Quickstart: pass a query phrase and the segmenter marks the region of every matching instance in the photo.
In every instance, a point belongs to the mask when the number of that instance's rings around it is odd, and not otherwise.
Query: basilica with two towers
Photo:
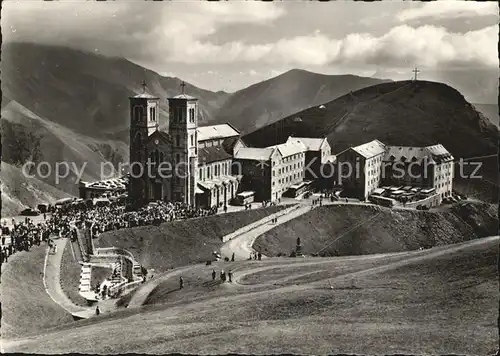
[[[130,98],[130,177],[128,191],[130,200],[137,208],[151,201],[162,200],[180,202],[190,205],[211,207],[228,205],[238,191],[241,175],[232,175],[232,159],[235,151],[244,145],[240,138],[240,132],[229,124],[224,124],[209,126],[198,126],[198,100],[184,93],[167,99],[169,116],[168,132],[159,129],[160,98],[146,92],[145,83],[143,93]]]

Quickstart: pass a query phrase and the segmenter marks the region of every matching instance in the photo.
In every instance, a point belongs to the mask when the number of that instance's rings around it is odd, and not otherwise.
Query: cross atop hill
[[[144,79],[142,83],[142,85],[141,83],[143,90],[143,94],[144,92],[145,94],[147,85]]]
[[[420,70],[416,67],[415,67],[412,72],[414,73],[414,80],[417,81],[417,76],[419,72],[420,74]]]
[[[185,87],[186,85],[184,81],[182,81],[180,85],[181,87],[182,93],[183,95],[185,91]]]

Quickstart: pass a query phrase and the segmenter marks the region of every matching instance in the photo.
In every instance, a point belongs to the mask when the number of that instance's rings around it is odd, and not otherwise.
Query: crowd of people
[[[55,213],[48,218],[45,213],[43,222],[36,223],[31,219],[27,217],[23,221],[19,222],[12,218],[12,226],[7,226],[7,221],[3,220],[1,229],[2,235],[1,237],[0,264],[7,262],[10,256],[19,251],[29,251],[31,247],[35,245],[39,246],[42,242],[46,242],[50,246],[52,245],[50,239],[52,235],[57,237],[66,236],[74,229],[71,222],[71,218],[67,216]],[[8,239],[11,243],[6,243]]]
[[[207,216],[217,214],[217,208],[205,209],[197,208],[181,203],[173,203],[157,202],[144,207],[137,211],[126,211],[125,205],[115,205],[99,207],[91,210],[85,213],[85,220],[90,224],[93,237],[103,232],[113,230],[130,227],[152,225],[156,225],[167,222]]]
[[[8,227],[4,219],[2,227],[2,243],[0,251],[0,257],[1,263],[7,262],[9,257],[17,251],[29,250],[34,245],[40,245],[41,241],[49,243],[50,237],[71,237],[76,238],[76,228],[88,227],[94,237],[103,232],[113,230],[130,227],[158,224],[171,221],[208,216],[218,213],[216,207],[209,209],[196,208],[182,203],[172,203],[160,202],[152,203],[136,211],[127,211],[125,204],[120,202],[99,206],[87,206],[83,204],[69,204],[51,207],[49,216],[44,213],[42,222],[35,224],[33,220],[27,217],[21,222],[12,221],[12,227]],[[11,243],[6,243],[9,238]]]

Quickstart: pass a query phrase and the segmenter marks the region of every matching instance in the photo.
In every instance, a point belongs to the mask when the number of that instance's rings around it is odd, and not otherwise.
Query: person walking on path
[[[98,307],[97,305],[95,312],[95,313],[97,317],[100,313],[99,305]]]
[[[183,289],[184,281],[183,282],[183,278],[184,277],[180,276],[179,281],[179,289]]]
[[[232,273],[230,269],[228,272],[228,277],[230,284],[232,281]]]
[[[262,255],[260,251],[258,253],[258,260],[261,261],[262,257]]]
[[[228,207],[227,209],[227,205],[224,205],[224,213],[227,213]]]
[[[212,280],[214,281],[216,277],[216,271],[214,270],[212,270]]]
[[[232,253],[231,262],[233,262],[235,261],[235,253],[234,252]]]

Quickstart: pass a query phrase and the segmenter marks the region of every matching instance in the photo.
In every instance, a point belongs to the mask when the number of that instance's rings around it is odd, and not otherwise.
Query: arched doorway
[[[154,181],[153,184],[153,197],[155,201],[159,201],[163,199],[163,187],[161,182]]]

